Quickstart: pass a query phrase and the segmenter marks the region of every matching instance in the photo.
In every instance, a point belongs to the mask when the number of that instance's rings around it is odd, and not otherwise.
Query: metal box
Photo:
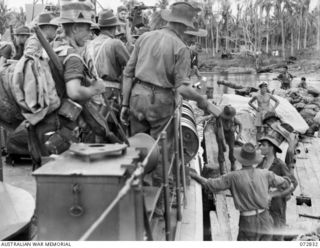
[[[114,199],[117,195],[120,189],[124,186],[128,173],[126,165],[133,165],[137,163],[139,156],[139,152],[133,148],[128,147],[124,155],[110,156],[92,160],[77,156],[69,151],[66,152],[37,170],[33,174],[36,178],[37,189],[36,206],[36,211],[38,227],[38,240],[78,240],[96,220]],[[107,240],[143,240],[144,235],[143,214],[143,198],[139,186],[131,189],[127,195],[121,200],[105,219],[103,222],[88,239],[96,241]]]

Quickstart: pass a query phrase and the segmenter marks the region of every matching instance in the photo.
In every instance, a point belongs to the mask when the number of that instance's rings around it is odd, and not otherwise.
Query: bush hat
[[[119,19],[114,15],[112,10],[106,10],[99,13],[98,24],[100,28],[107,27],[112,27],[116,26],[125,25],[125,23],[119,21]]]
[[[38,18],[38,22],[37,25],[40,26],[44,26],[46,25],[58,27],[58,25],[59,24],[55,23],[54,17],[55,18],[51,13],[47,12],[43,13],[41,13]]]
[[[95,17],[93,5],[92,3],[85,2],[78,0],[79,1],[68,2],[60,5],[60,15],[57,19],[57,23],[58,22],[62,24],[73,23],[85,23],[90,24],[94,23]]]
[[[183,24],[193,29],[195,28],[193,23],[193,19],[195,16],[198,11],[199,13],[199,9],[194,7],[193,5],[187,2],[177,2],[171,5],[171,9],[169,10],[166,9],[161,11],[161,17],[166,21],[171,22],[175,22]]]
[[[235,118],[236,112],[235,108],[230,105],[226,105],[223,110],[221,114],[222,118],[229,119],[233,118],[234,116]]]
[[[273,111],[268,111],[265,115],[262,121],[263,124],[266,124],[268,120],[272,119],[273,118],[277,120],[281,121],[281,120],[277,114]]]
[[[26,26],[21,26],[19,27],[15,30],[14,35],[31,35],[30,29]]]
[[[275,148],[277,153],[282,153],[282,149],[280,147],[281,144],[284,140],[284,138],[282,134],[275,130],[271,130],[259,140],[259,142],[264,141],[269,141]]]
[[[262,156],[259,151],[256,150],[254,145],[251,143],[245,143],[242,147],[236,148],[234,150],[234,155],[238,162],[239,161],[242,165],[243,166],[251,166],[255,164],[257,164],[261,162],[263,157]]]

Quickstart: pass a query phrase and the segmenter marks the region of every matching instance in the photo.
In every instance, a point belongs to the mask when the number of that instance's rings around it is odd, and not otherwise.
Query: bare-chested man
[[[270,111],[274,112],[277,107],[278,107],[279,103],[279,102],[272,94],[268,93],[268,83],[264,81],[259,84],[260,92],[260,93],[252,97],[248,104],[255,110],[257,111],[256,116],[255,125],[257,129],[257,140],[259,140],[262,136],[263,131],[263,127],[262,120],[263,120],[266,113]],[[275,101],[275,105],[271,105],[271,100]],[[257,102],[257,107],[253,104],[256,100]]]

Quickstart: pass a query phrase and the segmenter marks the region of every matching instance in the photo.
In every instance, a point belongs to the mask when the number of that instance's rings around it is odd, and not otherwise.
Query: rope
[[[79,241],[86,241],[99,226],[100,225],[101,225],[104,220],[125,195],[129,192],[134,181],[144,173],[144,169],[153,151],[156,147],[161,139],[161,135],[160,134],[156,141],[143,161],[143,162],[138,164],[138,168],[134,171],[130,178],[127,179],[124,186],[120,190],[115,198],[108,206],[99,217],[88,229],[80,238]],[[162,132],[168,128],[171,123],[173,119],[173,116],[172,116],[162,131]],[[178,106],[176,110],[175,111],[180,107]]]

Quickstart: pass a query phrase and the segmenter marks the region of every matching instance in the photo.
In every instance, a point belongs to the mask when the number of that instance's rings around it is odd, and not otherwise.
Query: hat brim
[[[190,30],[185,31],[185,34],[190,35],[201,37],[206,37],[208,33],[207,30],[203,29],[199,29],[198,31],[194,31]]]
[[[99,25],[101,24],[97,25],[101,28],[106,27],[124,26],[125,26],[125,24],[121,22],[117,22],[117,23],[106,25]]]
[[[282,153],[282,149],[279,147],[274,139],[267,137],[262,137],[259,141],[259,142],[264,141],[268,141],[276,148],[276,152],[278,153]]]
[[[40,26],[38,27],[45,26],[50,26],[59,27],[59,25],[58,24],[50,23],[40,23],[36,25]]]
[[[193,25],[192,21],[183,20],[179,18],[177,18],[173,16],[172,15],[170,10],[169,10],[166,9],[161,11],[161,16],[165,21],[170,22],[174,22],[181,23],[193,29],[195,29],[194,25]]]
[[[90,24],[90,25],[94,24],[94,22],[89,20],[79,19],[73,19],[62,17],[58,17],[55,21],[60,24],[75,23],[79,23]]]
[[[263,158],[260,152],[261,151],[256,151],[256,154],[254,158],[249,160],[250,159],[243,158],[241,155],[241,151],[242,147],[239,147],[234,149],[234,155],[237,161],[243,166],[251,166],[257,164],[261,162]]]
[[[281,121],[281,119],[277,116],[272,116],[265,118],[262,120],[262,124],[266,124],[267,121],[273,118],[279,120],[277,121]]]
[[[13,35],[32,35],[32,33],[13,33]]]

